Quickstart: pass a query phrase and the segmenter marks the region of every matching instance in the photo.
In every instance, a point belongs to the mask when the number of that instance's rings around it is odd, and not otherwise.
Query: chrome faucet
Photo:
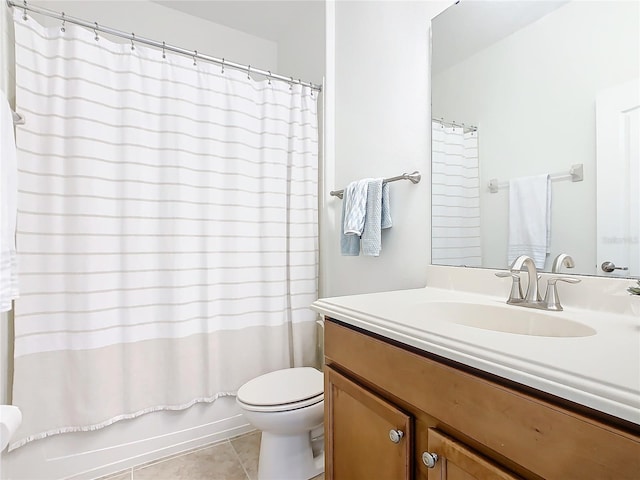
[[[522,306],[534,308],[544,308],[538,290],[538,271],[532,258],[526,255],[521,255],[513,262],[510,268],[511,274],[518,274],[525,267],[528,275],[528,285],[524,299],[518,302],[511,302]]]
[[[552,273],[558,273],[563,266],[567,268],[574,268],[575,264],[573,259],[569,254],[560,253],[554,260],[552,266]]]
[[[577,283],[581,280],[569,277],[553,276],[548,279],[547,287],[544,299],[540,298],[538,286],[538,271],[532,258],[525,255],[520,255],[512,264],[509,272],[498,272],[495,276],[504,277],[511,277],[513,281],[511,291],[507,303],[509,304],[532,308],[556,311],[562,311],[563,309],[559,300],[556,285],[557,281],[564,281],[568,283]],[[568,255],[562,254],[555,258],[553,266],[554,274],[563,264],[569,268],[573,268],[573,259]],[[520,272],[525,267],[528,275],[528,284],[526,292],[523,299],[522,289],[520,285]]]

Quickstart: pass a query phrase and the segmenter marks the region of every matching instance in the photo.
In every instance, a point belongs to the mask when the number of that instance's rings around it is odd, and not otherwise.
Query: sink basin
[[[583,337],[597,334],[596,330],[584,324],[561,317],[562,313],[549,313],[544,311],[528,308],[515,306],[446,302],[428,302],[420,305],[420,314],[432,319],[436,319],[475,328],[512,334],[536,336],[559,337]]]

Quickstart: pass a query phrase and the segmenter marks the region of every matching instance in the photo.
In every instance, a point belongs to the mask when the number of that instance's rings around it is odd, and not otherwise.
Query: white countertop
[[[597,334],[581,337],[553,337],[513,334],[456,324],[441,318],[429,318],[421,312],[429,302],[458,302],[491,305],[520,310],[525,308],[505,304],[506,298],[443,288],[426,287],[415,289],[319,299],[311,305],[314,311],[346,323],[420,349],[575,402],[640,425],[640,316],[633,313],[616,313],[582,309],[565,305],[565,312],[544,312],[547,314],[578,321],[595,329]]]

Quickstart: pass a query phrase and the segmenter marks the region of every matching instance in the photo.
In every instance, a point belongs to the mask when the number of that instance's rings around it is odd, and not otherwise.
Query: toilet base
[[[308,431],[297,435],[283,435],[263,431],[261,441],[258,472],[258,480],[308,480],[324,472],[324,451],[315,457],[313,455],[310,435]]]

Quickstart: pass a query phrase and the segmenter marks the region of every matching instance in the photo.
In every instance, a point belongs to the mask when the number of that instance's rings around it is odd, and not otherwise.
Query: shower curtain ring
[[[292,90],[292,84],[294,80],[293,77],[290,77],[289,88],[289,90]]]
[[[222,64],[221,73],[224,74],[225,59],[223,57],[222,59]]]
[[[250,79],[251,67],[252,66],[248,65],[247,73],[247,77],[248,81]]]
[[[135,33],[132,32],[131,43],[131,49],[132,51],[135,50],[134,41],[135,37]]]
[[[166,55],[165,48],[166,45],[164,41],[163,40],[162,55],[163,59],[166,59]]]
[[[65,26],[65,21],[66,23],[65,17],[65,13],[63,12],[61,12],[62,18],[61,32],[64,33],[66,31]]]
[[[27,14],[27,1],[25,0],[23,2],[23,17],[22,17],[25,22],[28,19]]]
[[[271,71],[268,71],[268,75],[269,74],[267,78],[268,78],[268,85],[271,85]]]
[[[94,31],[95,37],[95,41],[99,41],[99,37],[97,31],[98,27],[98,23],[96,22],[94,22],[95,26]]]
[[[197,50],[194,50],[193,61],[193,66],[196,66],[197,65],[196,60],[197,54],[198,56]]]

